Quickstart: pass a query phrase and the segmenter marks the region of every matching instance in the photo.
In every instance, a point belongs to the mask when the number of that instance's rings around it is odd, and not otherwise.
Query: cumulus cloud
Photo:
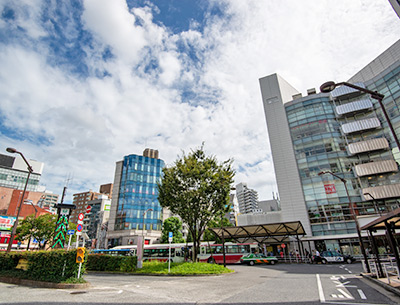
[[[115,162],[130,154],[141,154],[145,147],[159,149],[161,158],[171,164],[181,152],[197,147],[204,141],[206,151],[221,160],[233,158],[237,173],[236,182],[247,182],[248,186],[257,190],[261,199],[272,198],[272,192],[277,192],[258,79],[276,72],[302,92],[327,80],[346,80],[397,40],[400,23],[389,4],[373,1],[262,1],[210,1],[210,11],[205,13],[204,20],[193,21],[187,30],[175,33],[166,26],[154,20],[154,16],[163,13],[153,4],[148,3],[130,9],[124,0],[85,0],[81,6],[62,6],[60,17],[55,5],[47,7],[42,1],[22,1],[0,4],[3,15],[0,25],[0,37],[8,37],[0,45],[0,132],[0,142],[4,147],[13,146],[24,152],[27,157],[46,163],[41,181],[53,192],[60,193],[66,178],[70,173],[74,178],[70,184],[69,197],[77,191],[96,190],[100,184],[113,182]],[[221,14],[210,14],[216,6]],[[11,39],[18,27],[23,30]]]

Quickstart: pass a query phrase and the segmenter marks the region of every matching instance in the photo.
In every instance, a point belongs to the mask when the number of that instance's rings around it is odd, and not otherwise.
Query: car
[[[269,264],[273,265],[277,263],[278,261],[278,259],[276,257],[272,256],[267,256],[263,254],[250,254],[243,256],[240,260],[241,264],[247,264],[252,266],[256,264]]]
[[[343,263],[345,262],[349,264],[353,263],[355,260],[355,258],[349,255],[345,255],[340,253],[336,251],[332,251],[328,250],[329,251],[324,251],[319,255],[321,256],[313,256],[313,263],[317,263],[322,262],[320,263],[325,264],[329,262],[332,263]]]

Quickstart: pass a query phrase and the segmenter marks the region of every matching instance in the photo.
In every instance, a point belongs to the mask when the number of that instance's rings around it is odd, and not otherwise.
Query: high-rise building
[[[19,155],[15,156],[17,157],[0,154],[0,186],[9,188],[13,189],[22,190],[24,189],[28,173],[27,166],[23,159]],[[44,188],[39,186],[39,182],[41,175],[43,171],[44,163],[33,160],[28,160],[34,172],[30,175],[27,187],[27,191],[39,192],[44,190]]]
[[[39,206],[50,211],[50,212],[54,214],[57,212],[57,208],[55,208],[56,203],[57,205],[59,195],[57,194],[53,194],[52,192],[46,191],[42,194],[41,198],[38,203]]]
[[[330,93],[317,93],[315,89],[308,90],[308,95],[304,97],[295,89],[276,73],[260,79],[260,83],[281,205],[283,221],[300,220],[308,234],[331,248],[343,248],[357,246],[356,226],[353,217],[353,207],[357,217],[389,211],[398,206],[400,197],[399,151],[378,101],[359,91],[343,86],[337,88]],[[400,137],[400,39],[392,46],[347,81],[385,95],[384,105],[398,137]],[[329,174],[318,176],[321,171],[329,171],[340,177],[344,178],[349,192],[350,202],[343,182]]]
[[[389,1],[397,15],[398,15],[399,18],[400,16],[400,0],[389,0]]]
[[[113,184],[111,183],[107,183],[109,184],[100,185],[99,192],[99,193],[107,195],[110,200],[112,197],[112,192]]]
[[[248,188],[246,183],[240,183],[236,185],[236,194],[239,206],[239,213],[244,214],[252,213],[257,210],[258,210],[258,194],[255,190]]]
[[[137,244],[138,238],[142,233],[145,237],[145,243],[152,243],[161,237],[161,233],[163,212],[158,200],[158,195],[157,182],[161,180],[162,169],[164,166],[164,161],[158,158],[158,151],[154,150],[146,149],[142,156],[133,154],[124,157],[123,160],[117,162],[116,166],[110,216],[107,237],[109,245],[113,246],[131,244]]]
[[[100,193],[94,192],[91,189],[90,191],[79,193],[73,194],[73,203],[76,207],[75,209],[71,210],[71,214],[69,220],[69,221],[73,223],[77,223],[78,219],[78,215],[81,213],[85,214],[88,204],[88,202],[93,200],[98,199],[99,195],[101,195]]]

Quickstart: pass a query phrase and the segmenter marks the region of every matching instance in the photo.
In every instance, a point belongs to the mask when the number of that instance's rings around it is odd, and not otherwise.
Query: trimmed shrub
[[[10,274],[10,271],[16,271],[15,267],[17,266],[19,259],[26,259],[28,263],[26,271],[18,270],[19,276],[27,279],[59,283],[68,280],[70,281],[77,277],[79,265],[76,261],[76,249],[67,251],[65,250],[39,251],[33,251],[4,254],[0,254],[0,273],[5,275]],[[85,271],[86,258],[85,261],[82,265],[81,273],[82,275]]]
[[[86,267],[90,271],[115,271],[128,272],[132,272],[136,270],[137,258],[136,256],[114,256],[103,254],[89,254]]]

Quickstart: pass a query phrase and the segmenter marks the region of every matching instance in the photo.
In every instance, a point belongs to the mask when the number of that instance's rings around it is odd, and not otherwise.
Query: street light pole
[[[10,153],[16,153],[20,154],[26,164],[28,169],[28,173],[26,181],[22,195],[18,208],[15,222],[14,222],[8,245],[6,252],[6,254],[10,252],[12,248],[12,244],[14,240],[18,223],[18,219],[23,205],[24,198],[28,183],[30,175],[33,171],[32,167],[31,166],[25,158],[23,154],[15,149],[16,148],[7,148],[6,151]]]
[[[367,195],[373,199],[374,204],[376,211],[380,214],[378,215],[382,216],[382,214],[379,208],[376,200],[370,193],[367,192],[362,195],[366,196]]]
[[[150,208],[145,211],[144,211],[143,215],[142,224],[142,240],[141,244],[142,252],[138,262],[138,268],[142,268],[143,264],[144,245],[144,227],[145,223],[144,222],[146,213],[153,210],[154,209]]]
[[[330,171],[321,171],[318,175],[320,176],[324,174],[329,174],[339,179],[344,185],[349,204],[351,208],[351,212],[355,223],[358,237],[362,254],[365,262],[366,268],[369,274],[370,270],[366,253],[362,240],[361,231],[354,210],[353,204],[350,197],[347,186],[347,180],[338,176]]]
[[[399,149],[400,152],[400,142],[396,134],[389,117],[383,104],[382,101],[384,99],[384,95],[379,93],[375,91],[369,90],[365,88],[349,83],[345,82],[336,83],[332,81],[330,81],[325,83],[320,86],[320,91],[324,93],[328,93],[332,91],[337,87],[343,85],[360,91],[365,93],[370,94],[371,98],[376,99],[378,102],[384,115],[390,129],[393,137],[398,149]]]

